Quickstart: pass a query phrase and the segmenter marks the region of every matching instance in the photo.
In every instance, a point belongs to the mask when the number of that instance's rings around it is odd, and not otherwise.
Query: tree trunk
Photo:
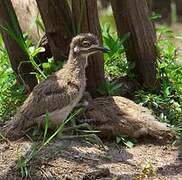
[[[31,91],[37,83],[37,80],[35,75],[29,73],[34,72],[34,70],[29,60],[28,54],[27,54],[25,45],[22,33],[14,10],[11,1],[9,0],[3,1],[5,0],[0,0],[0,22],[1,30],[5,46],[7,50],[12,68],[17,75],[18,80],[21,82],[23,81],[23,82],[26,86],[27,91]]]
[[[100,0],[101,6],[101,7],[105,9],[108,8],[109,4],[109,1],[107,0]]]
[[[161,14],[161,18],[157,21],[160,23],[167,23],[169,26],[171,23],[171,0],[153,0],[152,6],[152,10],[157,13]]]
[[[34,45],[38,43],[39,40],[42,35],[42,31],[40,31],[40,29],[35,22],[39,13],[38,10],[36,2],[36,0],[11,0],[12,3],[15,11],[21,28],[23,32],[28,32],[28,35],[31,39]]]
[[[75,24],[77,32],[78,33],[85,33],[89,32],[94,34],[99,38],[100,42],[101,43],[102,43],[101,30],[99,22],[97,7],[97,1],[95,0],[72,0],[72,7],[73,17]],[[104,81],[104,67],[103,54],[99,53],[90,57],[89,58],[88,63],[89,63],[86,74],[87,76],[87,90],[93,95],[95,95],[97,89]]]
[[[116,23],[118,35],[121,36],[125,35],[126,33],[130,33],[129,38],[125,41],[124,46],[126,50],[126,54],[128,62],[134,62],[135,66],[134,70],[137,76],[139,82],[146,87],[154,88],[156,85],[156,68],[155,64],[157,57],[157,52],[155,46],[156,41],[156,37],[153,25],[149,18],[149,11],[145,0],[113,0],[111,2],[114,16]]]
[[[149,10],[152,10],[152,1],[154,0],[147,0],[147,3]]]
[[[36,0],[42,18],[44,23],[49,44],[53,56],[56,61],[67,58],[69,50],[69,45],[71,41],[73,34],[73,28],[71,18],[71,13],[69,7],[69,6],[66,0]]]
[[[51,48],[50,47],[48,41],[48,39],[45,33],[40,39],[36,47],[42,47],[46,50],[43,52],[39,52],[37,55],[37,59],[39,60],[37,60],[39,64],[41,64],[45,62],[47,62],[47,58],[51,58],[52,56]]]
[[[182,23],[182,0],[175,0],[176,6],[177,19],[177,23],[178,22]]]

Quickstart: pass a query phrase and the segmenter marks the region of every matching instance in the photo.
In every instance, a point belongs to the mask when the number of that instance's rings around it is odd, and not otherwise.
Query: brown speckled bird
[[[85,90],[86,84],[85,69],[87,65],[87,60],[89,55],[93,54],[99,51],[105,52],[107,49],[100,46],[98,40],[93,34],[88,33],[86,34],[80,34],[73,38],[70,47],[69,59],[62,69],[58,71],[47,79],[36,86],[14,117],[11,118],[2,129],[2,130],[6,137],[12,138],[16,138],[17,136],[21,136],[23,132],[30,127],[35,124],[42,126],[45,120],[45,115],[48,111],[49,121],[49,128],[54,128],[66,119],[69,114],[77,104],[80,100]]]
[[[83,123],[89,123],[91,127],[93,127],[98,130],[99,130],[102,137],[109,138],[122,134],[126,135],[132,138],[137,138],[148,135],[161,139],[169,140],[173,139],[175,135],[169,127],[165,124],[160,122],[152,115],[150,110],[137,104],[130,100],[126,98],[118,96],[114,96],[112,97],[101,97],[97,98],[90,102],[88,107],[85,113],[85,119],[83,118],[78,122]]]

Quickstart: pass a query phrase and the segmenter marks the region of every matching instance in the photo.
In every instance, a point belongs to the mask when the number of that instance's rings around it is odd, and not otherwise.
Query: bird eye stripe
[[[86,46],[90,46],[90,42],[86,41],[83,41],[82,44]]]

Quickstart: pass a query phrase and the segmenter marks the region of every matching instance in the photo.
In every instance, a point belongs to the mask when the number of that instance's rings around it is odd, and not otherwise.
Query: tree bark
[[[99,38],[101,45],[102,43],[101,30],[98,16],[97,5],[97,1],[95,0],[72,0],[72,8],[73,18],[74,20],[77,33],[87,33],[89,32],[94,34]],[[104,67],[103,54],[99,53],[90,57],[89,58],[88,63],[88,67],[86,71],[87,81],[87,90],[94,96],[98,87],[104,82]]]
[[[15,12],[12,5],[11,1],[9,0],[3,1],[5,0],[0,0],[0,23],[1,29],[0,29],[2,34],[4,43],[7,50],[12,68],[17,75],[18,80],[21,82],[23,81],[23,82],[26,86],[27,91],[30,92],[34,87],[37,83],[37,80],[35,75],[34,75],[30,73],[35,71],[34,70],[29,60],[29,57],[27,51],[26,53],[25,45],[21,29],[20,28]],[[12,31],[11,32],[14,36],[14,37],[10,34],[11,33],[6,30]]]
[[[182,0],[175,0],[176,8],[177,18],[177,22],[182,23]]]
[[[66,0],[36,0],[42,18],[44,23],[49,44],[53,56],[56,61],[63,59],[65,59],[68,57],[69,47],[73,34],[73,28],[71,18],[71,14],[69,6]]]
[[[146,0],[112,0],[111,3],[116,24],[117,28],[118,35],[121,36],[125,35],[126,33],[130,33],[129,38],[124,42],[124,46],[126,50],[126,54],[128,62],[134,62],[135,66],[134,71],[136,74],[139,82],[146,87],[150,88],[154,88],[156,85],[156,68],[155,64],[157,57],[157,52],[155,46],[156,40],[156,36],[152,22],[149,19],[149,11],[147,5]]]
[[[157,13],[161,14],[161,18],[158,20],[157,20],[158,22],[164,24],[162,23],[167,23],[169,26],[171,23],[171,0],[153,0],[152,6],[152,10]]]
[[[102,8],[106,9],[109,5],[109,1],[107,0],[100,0],[101,6]]]
[[[152,10],[152,4],[153,0],[147,0],[147,3],[149,10]]]
[[[39,64],[41,64],[45,62],[47,62],[47,58],[51,58],[52,56],[51,48],[50,47],[48,42],[48,38],[47,38],[46,34],[44,34],[39,41],[36,47],[42,47],[46,50],[43,52],[39,52],[37,55],[37,59],[39,60],[37,60]]]
[[[39,40],[42,35],[42,31],[40,31],[40,29],[35,22],[39,13],[38,10],[36,2],[36,0],[11,0],[12,3],[15,11],[21,28],[23,32],[25,32],[29,34],[27,35],[31,38],[32,42],[34,45],[38,43]]]

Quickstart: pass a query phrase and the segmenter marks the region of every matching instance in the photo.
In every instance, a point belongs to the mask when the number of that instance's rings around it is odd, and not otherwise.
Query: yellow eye
[[[82,44],[84,47],[89,47],[91,45],[90,42],[87,41],[83,41]]]

